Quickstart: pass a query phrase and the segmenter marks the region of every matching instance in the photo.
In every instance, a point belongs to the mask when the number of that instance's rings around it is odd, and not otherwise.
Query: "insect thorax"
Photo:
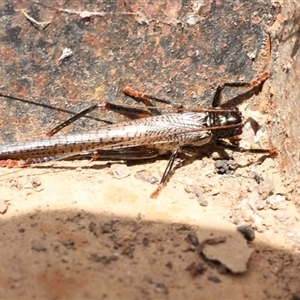
[[[239,135],[242,133],[242,122],[241,113],[237,107],[232,108],[224,110],[222,109],[217,109],[214,111],[210,112],[209,117],[209,127],[213,127],[216,129],[212,129],[213,134],[216,139],[227,138]]]

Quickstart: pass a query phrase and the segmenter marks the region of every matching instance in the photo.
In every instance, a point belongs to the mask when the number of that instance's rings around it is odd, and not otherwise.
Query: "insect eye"
[[[242,126],[237,126],[235,129],[235,135],[241,135],[242,133]]]
[[[239,109],[238,107],[232,107],[231,109],[232,113],[240,117],[242,116],[242,114]]]

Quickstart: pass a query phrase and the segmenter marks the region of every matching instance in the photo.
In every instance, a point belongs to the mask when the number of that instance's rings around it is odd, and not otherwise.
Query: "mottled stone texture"
[[[299,57],[300,53],[300,4],[294,1],[279,1],[281,5],[281,9],[278,13],[275,23],[269,28],[272,44],[272,52],[270,68],[272,75],[270,82],[270,103],[273,108],[272,131],[271,135],[273,143],[277,146],[280,152],[279,159],[281,166],[282,175],[285,176],[286,182],[295,197],[294,198],[298,203],[299,189],[300,156],[299,152],[300,144],[300,125],[299,127],[300,113],[299,103],[300,95],[300,61]]]

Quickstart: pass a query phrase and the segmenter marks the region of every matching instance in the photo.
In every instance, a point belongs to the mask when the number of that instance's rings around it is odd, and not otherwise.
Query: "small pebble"
[[[240,232],[247,241],[253,241],[255,238],[255,233],[253,229],[248,225],[241,225],[237,227],[238,232]]]
[[[208,202],[205,198],[203,194],[203,189],[197,186],[191,185],[187,185],[186,184],[185,189],[186,192],[194,194],[197,198],[198,202],[201,206],[207,206],[208,204]]]
[[[261,196],[264,200],[265,199],[269,196],[272,195],[275,187],[273,182],[271,180],[267,179],[264,179],[258,186],[258,192]]]
[[[223,159],[219,160],[218,159],[215,163],[215,168],[217,173],[220,174],[225,174],[229,175],[233,174],[237,167],[237,163],[232,159],[227,160]]]
[[[131,172],[127,165],[121,164],[115,164],[111,165],[109,172],[114,178],[119,179],[125,178],[129,176]]]
[[[145,170],[141,170],[136,172],[135,177],[140,180],[145,181],[151,184],[154,184],[158,182],[158,179],[152,175],[149,171]]]

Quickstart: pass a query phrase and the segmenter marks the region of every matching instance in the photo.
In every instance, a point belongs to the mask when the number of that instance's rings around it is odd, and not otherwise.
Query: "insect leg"
[[[124,106],[111,103],[107,102],[105,102],[105,105],[101,108],[103,109],[113,111],[117,113],[121,114],[129,118],[130,119],[136,119],[143,118],[151,116],[153,116],[153,113],[144,109],[139,108],[135,107]]]
[[[125,87],[123,90],[123,93],[128,96],[137,101],[137,102],[141,102],[146,106],[153,106],[153,103],[152,105],[151,101],[155,101],[166,104],[171,104],[171,102],[167,100],[162,99],[148,95],[144,93],[136,91],[129,87]]]
[[[97,150],[93,152],[93,159],[107,159],[126,160],[136,160],[149,159],[157,157],[159,153],[158,153],[157,149],[144,148],[140,147],[137,147],[133,148],[127,148],[115,150]]]
[[[129,107],[124,106],[115,104],[109,102],[105,102],[103,103],[94,105],[84,110],[70,118],[65,121],[57,126],[45,135],[49,137],[52,136],[62,129],[67,126],[94,110],[98,109],[114,111],[132,119],[147,117],[152,116],[152,113],[148,111],[139,108]]]
[[[228,143],[223,140],[218,140],[217,143],[218,146],[222,148],[238,152],[245,152],[252,153],[261,154],[265,153],[270,155],[271,156],[276,156],[277,154],[277,150],[275,147],[270,149],[247,149]]]
[[[90,107],[89,108],[84,110],[70,118],[65,121],[57,126],[47,133],[46,134],[47,138],[48,137],[52,136],[65,127],[69,125],[90,112],[100,107],[99,106],[98,104]]]
[[[165,170],[159,185],[155,191],[150,195],[150,197],[156,199],[159,194],[161,190],[162,190],[165,185],[171,170],[174,164],[176,158],[179,152],[180,148],[178,148],[174,151],[173,151],[170,158],[167,166]]]
[[[156,107],[155,109],[155,105],[152,104],[151,100],[154,100],[161,101],[157,98],[155,98],[140,92],[138,92],[128,87],[126,87],[123,89],[123,93],[138,102],[141,102],[151,111],[152,115],[161,115],[161,113]]]
[[[212,104],[212,107],[220,107],[221,103],[221,94],[225,87],[237,87],[246,86],[249,84],[247,83],[239,82],[241,83],[225,83],[218,85],[218,86],[215,93]]]
[[[70,118],[56,127],[46,134],[46,136],[52,136],[65,127],[94,110],[97,109],[101,109],[113,111],[121,114],[131,119],[135,119],[147,117],[155,115],[161,115],[160,111],[151,103],[151,100],[166,104],[171,104],[169,101],[157,98],[134,90],[126,86],[123,91],[124,94],[130,97],[138,102],[142,102],[147,107],[149,111],[144,110],[139,108],[129,107],[114,104],[109,102],[105,102],[101,104],[97,104],[90,107]]]
[[[269,76],[269,72],[264,72],[254,80],[251,82],[238,82],[226,83],[220,84],[217,88],[213,99],[212,106],[215,107],[219,107],[221,104],[221,94],[225,87],[243,87],[241,86],[248,87],[253,87],[251,88],[258,86],[264,82]]]
[[[156,149],[137,147],[136,148],[132,148],[112,150],[96,150],[92,152],[87,152],[82,154],[72,155],[64,155],[50,156],[38,158],[29,158],[24,160],[17,161],[9,159],[7,160],[0,160],[0,167],[10,167],[8,168],[17,167],[24,167],[43,163],[53,161],[65,160],[69,159],[80,158],[87,156],[91,156],[93,160],[97,159],[126,160],[136,160],[149,159],[157,157],[160,153]]]
[[[165,104],[170,106],[178,112],[184,111],[185,110],[181,104],[177,105],[172,104],[170,101],[162,99],[136,91],[129,87],[125,87],[123,90],[123,93],[138,102],[142,102],[152,114],[153,115],[160,115],[162,114],[151,101],[154,101]]]

